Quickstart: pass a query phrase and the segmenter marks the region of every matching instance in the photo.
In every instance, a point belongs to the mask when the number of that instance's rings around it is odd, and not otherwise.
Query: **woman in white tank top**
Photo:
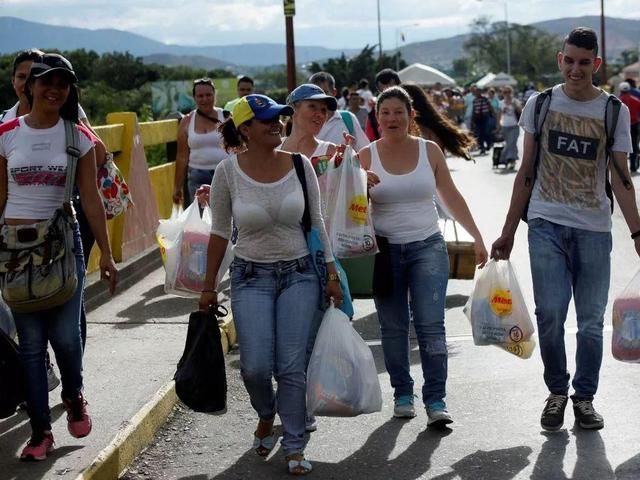
[[[184,117],[180,123],[177,141],[178,145],[174,183],[173,202],[181,205],[183,201],[183,188],[186,177],[188,181],[188,189],[191,201],[197,189],[203,184],[210,185],[216,166],[224,159],[228,157],[222,145],[222,138],[218,128],[224,120],[222,109],[215,107],[216,93],[214,82],[207,78],[194,80],[193,91],[193,96],[196,103],[196,109]]]
[[[446,406],[447,352],[444,319],[444,312],[449,266],[446,245],[438,226],[438,217],[433,199],[436,191],[457,221],[474,237],[476,262],[482,268],[488,257],[481,235],[463,198],[453,183],[442,152],[435,143],[408,134],[415,115],[410,96],[400,87],[391,87],[380,95],[376,107],[382,137],[359,152],[361,164],[368,170],[373,223],[377,234],[380,253],[376,255],[374,274],[374,298],[381,327],[382,344],[386,367],[389,373],[395,401],[394,416],[404,418],[415,417],[413,380],[410,374],[409,357],[409,327],[411,310],[419,346],[422,368],[425,381],[422,391],[422,399],[427,410],[429,426],[442,427],[452,422]]]

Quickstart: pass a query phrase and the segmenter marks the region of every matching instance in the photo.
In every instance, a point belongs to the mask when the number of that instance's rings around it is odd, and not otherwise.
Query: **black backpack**
[[[25,387],[25,379],[24,372],[19,357],[18,345],[0,328],[0,418],[6,418],[13,415],[16,411],[18,405],[26,400]]]
[[[536,98],[534,109],[534,122],[535,128],[534,139],[536,143],[536,149],[533,166],[525,178],[525,186],[531,189],[527,203],[521,217],[523,221],[527,222],[527,216],[530,198],[532,193],[540,160],[541,144],[540,140],[542,135],[543,127],[550,106],[553,90],[553,86],[540,93]],[[606,159],[605,176],[605,191],[611,203],[611,211],[613,214],[613,196],[609,176],[609,162],[612,161],[613,155],[612,149],[615,139],[615,133],[622,103],[615,95],[608,94],[605,110]],[[612,162],[615,170],[622,181],[626,190],[630,190],[632,186],[630,181],[625,175],[617,163]]]
[[[190,314],[186,343],[183,354],[177,366],[177,370],[174,377],[176,393],[182,402],[194,411],[211,413],[218,412],[223,413],[226,408],[227,387],[225,361],[221,343],[221,336],[217,318],[226,316],[227,310],[220,305],[207,312],[197,311]]]

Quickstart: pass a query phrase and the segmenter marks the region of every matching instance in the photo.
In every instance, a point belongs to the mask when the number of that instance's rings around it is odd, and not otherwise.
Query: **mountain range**
[[[465,56],[463,44],[470,37],[469,33],[441,39],[412,43],[399,48],[403,57],[409,64],[417,62],[435,66],[444,69],[448,69],[454,59]],[[640,45],[640,20],[606,17],[606,48],[608,60],[618,58],[621,52],[627,49],[637,49]],[[564,36],[575,27],[582,26],[590,27],[599,33],[600,29],[600,16],[584,16],[578,17],[555,19],[529,24],[534,27],[559,36]],[[418,28],[411,31],[416,32]]]
[[[57,26],[23,20],[13,17],[0,17],[0,53],[12,53],[23,49],[36,47],[46,49],[71,50],[83,48],[87,50],[93,50],[100,54],[115,51],[127,51],[136,56],[149,57],[148,62],[154,61],[169,65],[185,64],[206,68],[223,68],[241,65],[254,66],[267,66],[285,63],[285,44],[245,44],[222,46],[186,46],[166,44],[134,33],[113,29],[88,29]],[[319,46],[296,46],[296,62],[303,63],[339,56],[343,51]],[[356,50],[347,50],[346,54],[353,54]]]
[[[145,63],[158,63],[168,65],[185,65],[209,69],[217,68],[260,67],[283,64],[285,60],[285,44],[246,44],[219,46],[187,46],[166,44],[134,33],[113,29],[100,29],[94,30],[50,25],[28,21],[12,17],[0,17],[0,53],[11,53],[36,46],[45,49],[72,50],[82,48],[100,53],[115,51],[128,51],[134,55],[143,57]],[[469,34],[408,44],[400,48],[403,58],[409,63],[420,62],[448,70],[454,59],[464,56],[463,45]],[[640,20],[607,17],[606,34],[607,55],[609,59],[618,57],[623,50],[637,48],[640,44]],[[587,26],[599,31],[600,16],[585,16],[542,21],[530,25],[561,36],[576,26]],[[347,56],[358,53],[360,49],[346,50],[334,49],[318,46],[296,46],[296,61],[301,64],[340,56],[344,52]]]

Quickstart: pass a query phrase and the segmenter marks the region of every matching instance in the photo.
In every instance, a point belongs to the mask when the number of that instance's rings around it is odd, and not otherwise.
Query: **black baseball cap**
[[[78,80],[71,63],[66,58],[59,54],[53,53],[46,53],[39,58],[33,61],[30,70],[30,76],[36,78],[40,78],[48,74],[55,72],[60,72],[67,76],[67,77],[71,83],[77,83]]]

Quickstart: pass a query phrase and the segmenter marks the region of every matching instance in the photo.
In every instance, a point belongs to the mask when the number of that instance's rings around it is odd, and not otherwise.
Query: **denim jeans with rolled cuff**
[[[27,313],[13,312],[20,345],[20,355],[26,377],[27,397],[27,407],[33,432],[40,432],[51,429],[47,375],[45,357],[48,342],[52,346],[61,376],[63,398],[74,398],[82,389],[83,384],[82,369],[82,355],[83,351],[80,327],[80,315],[83,298],[85,275],[85,267],[81,239],[78,224],[74,224],[74,252],[76,259],[76,270],[79,284],[73,297],[61,306],[37,312]]]
[[[572,383],[575,393],[572,398],[580,400],[592,400],[597,390],[603,351],[603,335],[604,315],[607,303],[610,280],[610,254],[612,246],[611,232],[598,232],[564,226],[539,218],[528,220],[528,233],[530,257],[540,350],[544,366],[544,381],[551,394],[568,395],[570,374],[567,369],[564,326],[570,300],[574,297],[578,328],[577,337],[576,370]]]
[[[444,319],[444,313],[449,266],[448,256],[445,242],[441,234],[437,233],[424,240],[402,244],[389,244],[392,289],[388,295],[374,295],[375,303],[381,328],[382,345],[386,369],[390,376],[395,398],[413,394],[414,382],[410,373],[410,356],[409,333],[411,312],[418,342],[424,381],[422,392],[422,398],[425,405],[444,400],[446,393],[447,365],[447,350]]]
[[[320,284],[309,255],[295,260],[270,263],[260,263],[248,261],[236,257],[231,266],[231,307],[238,336],[242,377],[253,407],[261,420],[272,420],[277,412],[282,422],[283,432],[282,444],[285,456],[304,451],[305,418],[306,408],[305,353],[313,316],[319,306]],[[277,382],[277,391],[273,390],[272,377]]]

